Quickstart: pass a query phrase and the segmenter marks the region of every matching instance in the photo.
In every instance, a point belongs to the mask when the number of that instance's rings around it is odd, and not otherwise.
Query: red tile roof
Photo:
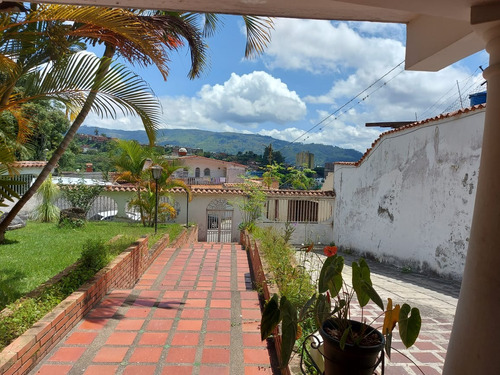
[[[43,168],[48,163],[45,161],[17,161],[13,163],[13,166],[17,168]]]
[[[456,111],[439,115],[432,118],[427,119],[420,121],[415,122],[408,125],[393,129],[383,133],[373,142],[370,148],[368,148],[359,161],[355,162],[335,162],[334,165],[348,165],[359,166],[364,160],[369,155],[376,145],[378,143],[387,135],[403,131],[408,129],[413,128],[436,121],[457,116],[478,110],[484,109],[487,106],[484,104],[480,104],[471,107],[465,108],[460,109]]]
[[[334,191],[309,190],[263,190],[269,197],[335,197]],[[224,194],[237,195],[246,195],[245,191],[239,188],[228,188],[221,185],[196,185],[191,187],[191,191],[193,195],[207,195],[216,194],[220,195]],[[115,192],[135,192],[136,190],[135,186],[130,184],[124,184],[122,185],[109,185],[104,188],[108,191]],[[172,193],[185,193],[184,189],[178,187],[168,190]]]

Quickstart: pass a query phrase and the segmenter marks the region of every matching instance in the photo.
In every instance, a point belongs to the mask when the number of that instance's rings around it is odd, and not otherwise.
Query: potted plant
[[[393,330],[397,324],[402,342],[408,348],[414,344],[420,331],[421,319],[419,310],[406,304],[393,306],[390,297],[386,307],[371,283],[369,266],[364,259],[352,263],[352,281],[350,286],[343,277],[344,258],[337,254],[337,246],[326,246],[323,251],[327,257],[322,266],[316,292],[299,311],[284,296],[280,298],[276,294],[266,303],[261,320],[261,336],[263,340],[270,336],[281,322],[282,341],[280,359],[282,366],[286,366],[290,359],[296,340],[300,335],[299,322],[312,317],[319,332],[323,339],[323,355],[325,359],[325,375],[339,374],[344,375],[371,375],[384,355],[383,350],[390,357]],[[375,327],[363,317],[363,309],[372,300],[381,310],[384,320],[383,327]],[[351,313],[357,303],[361,309],[361,321],[351,320]],[[304,248],[309,252],[313,246]]]

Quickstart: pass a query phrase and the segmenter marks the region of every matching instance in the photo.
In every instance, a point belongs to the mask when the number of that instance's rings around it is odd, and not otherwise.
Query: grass
[[[5,244],[0,245],[0,309],[32,290],[73,263],[80,257],[84,243],[91,239],[100,239],[107,241],[117,235],[121,234],[134,239],[130,242],[144,235],[152,235],[150,239],[150,247],[164,234],[168,231],[172,238],[176,238],[183,228],[177,224],[159,225],[158,230],[158,235],[154,236],[154,228],[144,228],[141,224],[132,224],[117,222],[88,222],[83,228],[60,228],[53,224],[28,222],[26,227],[18,230],[7,232]]]
[[[9,255],[10,264],[24,270],[15,271],[20,273],[29,271],[24,265],[29,264],[30,275],[29,281],[37,286],[79,259],[77,267],[55,284],[45,287],[41,293],[34,297],[23,297],[7,304],[10,313],[0,317],[0,351],[16,338],[22,334],[36,322],[87,281],[100,269],[142,235],[147,234],[153,234],[153,228],[145,228],[136,224],[94,222],[77,229],[59,228],[52,224],[29,223],[27,227],[17,232],[14,240],[10,239],[8,244],[0,246],[0,251],[4,256]],[[158,235],[150,237],[149,246],[153,245],[166,232],[170,233],[172,239],[177,237],[182,230],[182,226],[175,224],[162,225]],[[21,279],[16,278],[11,281],[13,286],[18,286],[16,294],[28,277]],[[116,234],[124,234],[119,239],[109,242]],[[42,271],[43,268],[50,269],[48,278]],[[12,297],[14,293],[6,290],[3,295]],[[46,264],[38,261],[42,256],[45,261],[54,259]],[[33,276],[43,274],[41,281],[37,282],[37,278]],[[64,252],[65,257],[57,257]],[[5,279],[2,286],[7,285]],[[38,237],[44,241],[37,241]],[[35,254],[33,248],[37,249]]]

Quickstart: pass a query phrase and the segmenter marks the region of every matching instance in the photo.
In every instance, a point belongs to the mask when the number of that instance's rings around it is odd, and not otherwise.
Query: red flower
[[[325,256],[330,257],[336,255],[338,249],[337,246],[325,246],[324,248],[324,252]]]

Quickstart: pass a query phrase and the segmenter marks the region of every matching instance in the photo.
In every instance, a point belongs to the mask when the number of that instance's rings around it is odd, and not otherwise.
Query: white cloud
[[[315,143],[329,145],[333,145],[344,148],[355,149],[363,153],[369,146],[379,135],[383,131],[373,128],[368,128],[364,126],[365,122],[360,123],[359,125],[347,124],[339,118],[331,117],[322,124],[306,134],[303,129],[294,128],[263,130],[259,131],[258,134],[270,136],[281,140],[294,141],[299,138],[298,142],[303,143]],[[324,111],[318,111],[316,120],[316,124],[330,114]]]
[[[460,84],[465,105],[468,105],[467,90],[477,89],[482,79],[478,70],[474,76],[460,64],[448,67],[438,72],[423,72],[403,71],[403,64],[378,82],[376,81],[404,60],[405,47],[402,41],[404,37],[404,28],[400,25],[381,24],[364,22],[358,23],[284,19],[277,21],[270,48],[266,53],[266,64],[271,69],[292,70],[320,74],[333,83],[331,88],[320,95],[303,97],[310,110],[315,107],[326,115],[336,112],[337,120],[320,132],[301,138],[300,141],[311,142],[316,139],[323,143],[328,143],[345,147],[349,145],[361,151],[369,147],[380,131],[365,128],[364,123],[369,122],[415,120],[415,115],[420,119],[431,117],[445,111],[456,110],[459,102],[456,81]],[[293,131],[280,134],[288,139]],[[311,127],[321,121],[324,117],[319,116]]]
[[[204,85],[195,97],[190,98],[186,97],[162,98],[166,122],[168,126],[177,127],[193,126],[220,131],[229,124],[246,126],[252,128],[263,122],[271,122],[279,124],[296,121],[304,118],[306,111],[306,106],[296,92],[289,90],[286,84],[267,73],[260,71],[240,76],[234,73],[224,84],[211,85]]]
[[[369,65],[373,68],[375,64],[390,64],[396,60],[404,60],[404,52],[402,43],[397,40],[375,36],[364,37],[345,22],[333,23],[328,21],[285,19],[277,19],[270,45],[266,51],[266,64],[269,69],[281,68],[291,70],[302,70],[317,74],[329,72],[337,72]]]
[[[204,85],[194,97],[181,96],[177,97],[160,97],[163,109],[164,127],[169,128],[194,128],[215,131],[238,131],[237,126],[243,126],[250,129],[256,129],[263,122],[280,124],[280,125],[300,120],[306,116],[306,106],[297,93],[288,89],[287,84],[265,72],[256,71],[248,74],[240,75],[232,73],[229,79],[222,84],[211,85]],[[120,117],[116,120],[108,119],[98,119],[94,116],[88,116],[87,124],[111,128],[119,128],[125,130],[134,130],[141,129],[140,120],[128,117]]]
[[[164,111],[165,126],[169,128],[195,128],[216,131],[236,131],[244,133],[256,133],[290,141],[294,140],[353,98],[402,61],[405,55],[405,26],[392,24],[317,21],[311,20],[277,19],[270,44],[261,60],[245,66],[252,68],[263,62],[270,72],[256,71],[246,74],[232,74],[224,83],[202,86],[195,96],[173,96],[161,98]],[[333,116],[298,141],[328,144],[365,151],[383,130],[365,127],[365,122],[415,120],[415,112],[419,119],[431,117],[445,110],[454,110],[453,103],[458,101],[456,82],[458,79],[464,99],[469,89],[477,87],[483,80],[477,71],[473,76],[464,64],[458,64],[433,73],[403,71],[402,66],[396,69]],[[317,95],[302,96],[300,92],[293,91],[288,87],[306,87],[311,84],[308,79],[312,74],[318,83],[318,77],[325,82],[324,91]],[[91,125],[115,127],[117,123],[121,129],[142,129],[139,120],[124,120],[120,122],[103,120]],[[272,76],[271,70],[279,70],[283,81]],[[317,93],[317,89],[307,91]],[[262,129],[264,123],[267,130]]]

